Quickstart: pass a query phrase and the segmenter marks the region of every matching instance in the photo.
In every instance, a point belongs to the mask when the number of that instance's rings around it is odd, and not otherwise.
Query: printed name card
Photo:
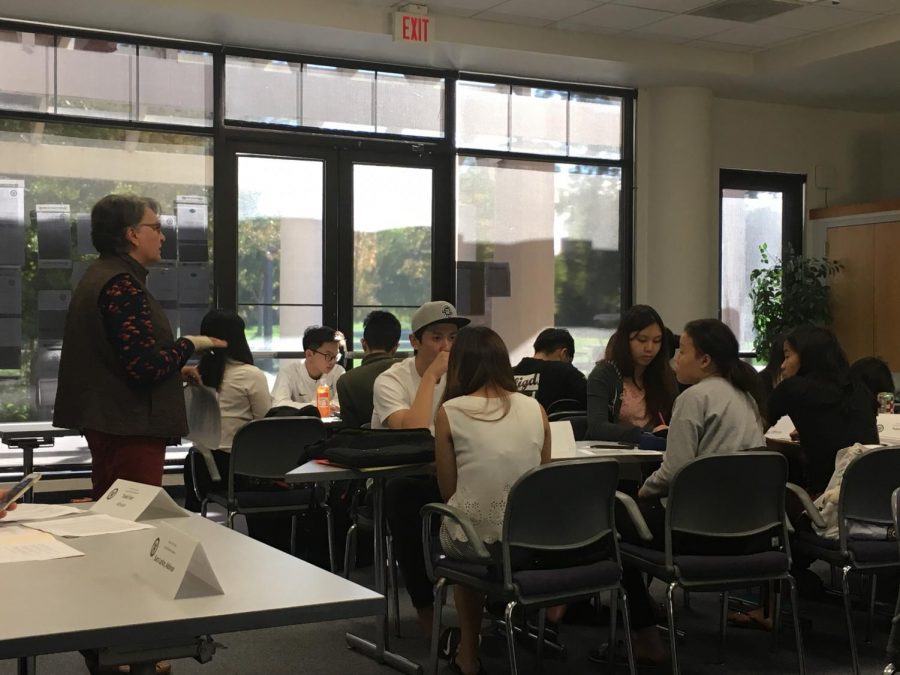
[[[216,576],[200,542],[180,530],[165,524],[159,524],[145,539],[145,546],[140,567],[138,573],[162,594],[171,599],[217,595],[223,594],[223,590]]]
[[[172,517],[186,517],[190,515],[176,504],[168,494],[160,487],[143,484],[122,479],[118,479],[98,501],[91,508],[92,512],[101,513],[136,522],[143,520]]]

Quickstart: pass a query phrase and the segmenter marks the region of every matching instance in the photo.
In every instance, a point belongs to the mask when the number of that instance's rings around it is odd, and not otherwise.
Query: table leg
[[[36,656],[29,656],[27,657],[21,657],[17,659],[17,675],[36,675]]]
[[[39,441],[27,439],[22,442],[19,447],[22,449],[23,457],[23,475],[28,475],[33,472],[33,457],[34,449],[39,446]],[[23,502],[33,503],[35,499],[35,489],[27,491],[23,498]]]
[[[389,651],[388,636],[388,624],[386,592],[386,559],[384,543],[384,479],[374,478],[373,483],[374,555],[373,565],[375,569],[375,591],[385,596],[385,610],[376,617],[376,633],[374,642],[366,640],[348,633],[346,637],[348,646],[377,661],[409,675],[421,675],[422,667],[400,655]]]

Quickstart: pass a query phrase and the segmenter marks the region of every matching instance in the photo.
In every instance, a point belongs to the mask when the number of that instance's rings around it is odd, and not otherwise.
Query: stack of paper
[[[79,537],[118,533],[146,529],[152,529],[152,525],[130,521],[103,514],[87,514],[79,517],[42,521],[27,522],[24,526],[62,537]]]
[[[85,554],[55,539],[52,535],[28,529],[18,525],[8,525],[0,529],[0,563],[36,561],[81,556]]]
[[[68,515],[72,515],[84,512],[74,507],[63,505],[35,504],[31,503],[19,503],[15,510],[7,512],[6,516],[0,521],[0,525],[13,522],[53,519]]]

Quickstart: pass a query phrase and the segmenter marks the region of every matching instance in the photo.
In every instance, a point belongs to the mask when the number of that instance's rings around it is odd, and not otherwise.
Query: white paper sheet
[[[784,442],[792,442],[793,440],[789,434],[794,430],[794,425],[789,416],[783,416],[770,428],[766,432],[765,437],[772,440]]]
[[[35,520],[45,520],[58,518],[69,515],[83,513],[83,511],[74,507],[63,505],[37,504],[27,503],[19,503],[14,511],[10,511],[0,522],[0,527],[7,523]]]
[[[46,521],[26,522],[23,526],[47,532],[60,537],[77,537],[119,533],[152,528],[153,526],[110,516],[105,514],[91,514],[87,515]]]
[[[29,529],[16,525],[11,525],[0,529],[0,563],[17,562],[24,562],[82,556],[83,553],[57,540],[50,534]]]

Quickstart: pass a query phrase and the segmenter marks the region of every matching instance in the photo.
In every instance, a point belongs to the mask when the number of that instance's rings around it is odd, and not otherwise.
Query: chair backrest
[[[840,541],[845,545],[847,537],[847,520],[855,520],[884,525],[893,524],[892,503],[891,499],[893,491],[900,486],[900,446],[872,450],[858,456],[850,462],[844,472],[838,504]]]
[[[573,411],[584,411],[585,407],[585,404],[575,399],[567,398],[556,400],[549,405],[546,412],[549,415],[560,412]]]
[[[673,532],[719,539],[734,540],[776,530],[783,534],[785,519],[785,489],[789,465],[781,453],[753,451],[710,455],[697,458],[680,469],[671,482],[666,510],[666,548],[667,564],[671,565]]]
[[[581,549],[601,541],[605,537],[609,537],[616,552],[614,510],[615,494],[618,478],[618,462],[607,459],[592,459],[554,462],[537,467],[527,472],[514,484],[508,496],[503,528],[502,542],[504,554],[504,566],[507,582],[511,578],[510,549],[526,549],[536,551],[565,551]]]
[[[308,460],[307,446],[325,437],[325,428],[320,417],[276,417],[253,420],[238,430],[233,440],[229,473],[229,491],[233,493],[233,479],[235,474],[267,479],[283,479],[286,473]]]
[[[187,438],[194,442],[197,446],[212,450],[218,448],[221,440],[221,417],[217,394],[215,389],[201,385],[192,384],[184,387],[184,393],[189,431]]]

